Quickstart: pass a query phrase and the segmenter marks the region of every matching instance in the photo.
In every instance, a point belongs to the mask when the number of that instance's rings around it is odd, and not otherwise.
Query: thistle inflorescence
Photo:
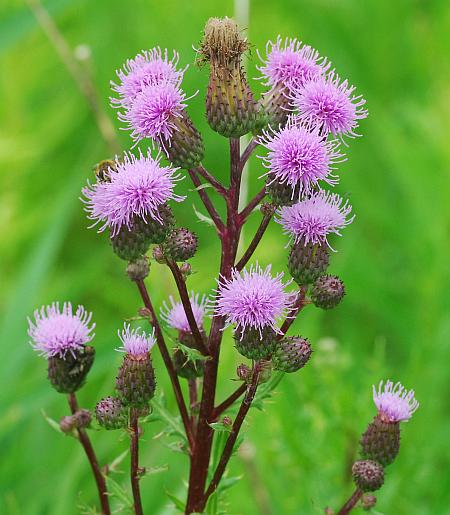
[[[187,111],[191,97],[185,91],[184,72],[178,52],[156,47],[131,57],[117,72],[110,104],[118,110],[118,118],[131,133],[130,147],[151,145],[103,160],[94,167],[95,174],[81,192],[87,217],[100,233],[107,232],[113,252],[126,263],[126,275],[135,286],[143,304],[135,318],[152,329],[148,332],[127,322],[119,332],[121,361],[107,396],[98,401],[92,413],[78,407],[75,392],[84,385],[94,360],[92,314],[80,305],[74,313],[71,303],[55,303],[37,310],[28,324],[32,347],[47,359],[49,381],[58,392],[67,394],[72,414],[61,418],[60,427],[65,434],[76,434],[86,451],[96,478],[103,513],[110,513],[109,494],[86,430],[96,425],[107,430],[120,430],[130,436],[130,471],[134,513],[144,513],[140,493],[139,440],[147,424],[154,420],[172,421],[166,435],[182,438],[176,447],[190,456],[189,484],[183,508],[186,514],[203,512],[212,495],[223,496],[223,489],[218,488],[234,449],[242,425],[263,383],[265,399],[285,374],[296,374],[314,360],[315,343],[304,336],[287,334],[300,312],[309,304],[328,311],[341,303],[345,292],[343,280],[328,271],[337,236],[354,220],[350,200],[331,189],[339,184],[338,165],[346,160],[343,148],[358,133],[360,121],[367,116],[364,99],[334,69],[330,61],[297,39],[281,39],[268,43],[259,70],[265,90],[257,100],[247,79],[242,59],[250,47],[243,33],[231,18],[208,20],[198,49],[197,64],[207,66],[209,77],[205,103],[206,117],[211,129],[230,140],[230,180],[227,186],[203,166],[204,140]],[[395,460],[400,444],[400,423],[409,419],[418,406],[413,392],[388,381],[373,392],[378,413],[361,438],[361,457],[351,469],[357,490],[342,512],[347,514],[364,493],[380,489],[384,481],[384,468]],[[196,260],[204,242],[177,213],[175,205],[184,201],[179,182],[189,176],[209,216],[201,215],[215,228],[221,247],[219,275],[202,294],[187,287],[201,269]],[[280,249],[287,243],[286,262],[290,277],[265,260],[262,265],[251,258],[273,218]],[[223,401],[216,401],[221,346],[247,359],[232,374],[240,386]],[[259,145],[261,191],[241,210],[241,176],[246,162]],[[158,359],[155,371],[152,355],[156,352],[160,353],[173,389],[179,417],[169,414],[155,377],[161,373]],[[170,294],[157,311],[151,296],[161,296],[161,281],[148,290],[146,282],[157,279],[162,266],[173,279],[178,296]],[[247,248],[239,257],[244,224],[260,203],[262,220]],[[221,215],[207,187],[212,187],[224,203],[226,218]],[[241,148],[241,135],[252,135],[246,150]],[[367,506],[375,502],[365,497]]]

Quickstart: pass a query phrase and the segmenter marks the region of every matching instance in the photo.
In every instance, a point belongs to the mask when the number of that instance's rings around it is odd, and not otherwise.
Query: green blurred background
[[[357,218],[335,245],[340,252],[333,256],[331,270],[345,280],[348,294],[339,308],[329,313],[307,307],[294,329],[312,340],[315,351],[311,364],[298,374],[285,378],[264,413],[252,409],[245,431],[248,443],[244,453],[232,461],[231,474],[244,476],[228,493],[226,511],[235,514],[321,514],[325,505],[337,508],[352,491],[349,468],[356,452],[358,437],[374,414],[370,386],[381,378],[392,378],[414,388],[422,406],[411,422],[403,426],[401,453],[387,472],[386,484],[379,493],[378,514],[450,514],[449,389],[450,331],[449,259],[449,94],[450,8],[447,0],[250,0],[249,37],[255,48],[263,50],[266,41],[280,35],[300,37],[332,60],[340,74],[350,79],[366,97],[371,116],[361,124],[364,137],[350,143],[347,162],[341,166],[339,192],[350,194]],[[101,397],[111,393],[118,357],[116,329],[141,306],[137,293],[124,277],[124,265],[112,254],[105,236],[90,230],[78,197],[94,163],[112,154],[100,134],[89,106],[26,4],[4,1],[0,8],[0,187],[1,319],[0,514],[72,514],[98,502],[88,466],[76,441],[54,432],[42,416],[41,409],[56,420],[68,411],[64,397],[53,392],[46,379],[46,363],[31,350],[26,333],[26,317],[37,306],[59,299],[83,304],[95,312],[97,359],[87,386],[78,395],[83,406],[91,407]],[[181,1],[59,0],[44,3],[72,48],[81,56],[89,49],[91,58],[82,64],[91,71],[102,105],[113,121],[123,149],[130,147],[129,134],[122,132],[108,103],[109,81],[126,58],[155,45],[179,49],[182,64],[192,63],[203,25],[209,16],[232,16],[236,7],[231,0],[194,2]],[[152,439],[162,428],[160,424],[147,425],[141,462],[149,467],[168,466],[168,471],[145,478],[142,485],[146,514],[173,513],[164,491],[183,496],[188,459],[167,449],[165,439]],[[175,208],[177,215],[200,235],[201,249],[191,263],[197,272],[189,280],[189,286],[205,293],[215,286],[217,246],[212,228],[195,220],[192,205],[202,208],[187,179],[179,188],[189,193],[189,200]],[[190,66],[183,87],[190,93],[200,88],[200,94],[190,102],[190,113],[203,134],[207,145],[205,164],[220,178],[227,176],[226,142],[208,129],[202,104],[208,72]],[[257,257],[262,265],[272,262],[276,271],[285,270],[286,252],[279,226],[272,224]],[[92,433],[102,463],[114,459],[128,445],[116,432]],[[220,397],[233,390],[234,366],[240,361],[228,337],[224,343]],[[166,270],[155,263],[149,285],[156,306],[175,289]],[[261,167],[256,159],[250,165],[249,192],[259,190]],[[168,392],[166,374],[155,351],[159,387]],[[247,243],[260,218],[255,213],[244,235]],[[256,51],[249,54],[249,75],[256,76]],[[127,486],[127,462],[117,480]],[[174,408],[171,393],[167,394],[170,409]]]

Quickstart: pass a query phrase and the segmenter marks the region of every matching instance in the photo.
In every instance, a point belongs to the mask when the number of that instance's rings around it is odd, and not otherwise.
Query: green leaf
[[[209,183],[203,183],[197,187],[189,190],[189,191],[193,192],[195,191],[199,191],[208,188],[212,188],[213,186]]]
[[[169,468],[168,464],[165,464],[165,465],[153,467],[145,467],[145,472],[140,476],[143,477],[153,475],[168,471],[170,469]]]
[[[232,429],[232,426],[225,424],[222,422],[213,422],[215,423],[210,423],[209,426],[215,431],[222,432],[226,432],[231,433]]]
[[[59,423],[57,422],[46,414],[46,413],[42,408],[41,412],[44,418],[52,429],[59,433],[64,434],[60,427]]]
[[[264,406],[264,402],[271,398],[274,390],[282,380],[284,376],[284,372],[277,371],[272,374],[271,378],[267,382],[262,384],[258,389],[254,399],[252,403],[251,407],[258,409],[262,411]]]
[[[153,416],[166,423],[171,429],[170,434],[176,434],[182,437],[185,442],[187,442],[187,439],[183,427],[180,422],[179,418],[170,413],[163,405],[158,399],[154,398],[151,402],[151,405],[154,411]]]
[[[192,361],[201,360],[206,361],[204,360],[210,359],[210,356],[204,356],[201,352],[196,349],[183,345],[181,342],[177,341],[176,346],[182,350],[186,355],[188,360]]]
[[[238,476],[227,478],[222,478],[218,486],[218,492],[222,493],[223,492],[231,488],[232,487],[241,480],[243,476],[241,475],[242,476]]]
[[[173,503],[174,503],[175,507],[176,508],[183,513],[184,513],[185,509],[185,503],[178,498],[173,494],[169,493],[171,492],[166,491],[166,494]]]
[[[108,466],[108,471],[114,473],[116,473],[120,471],[118,471],[118,467],[122,462],[128,454],[128,449],[127,449],[115,458]]]
[[[193,209],[196,215],[201,222],[204,222],[208,224],[209,225],[214,226],[214,223],[212,219],[205,215],[204,215],[196,209],[195,204],[193,204]]]
[[[113,496],[117,497],[126,507],[131,509],[133,505],[133,501],[131,497],[127,491],[117,482],[110,476],[105,476],[106,481],[109,493]]]

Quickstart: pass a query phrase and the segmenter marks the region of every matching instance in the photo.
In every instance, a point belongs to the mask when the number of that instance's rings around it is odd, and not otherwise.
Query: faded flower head
[[[119,95],[119,99],[111,98],[111,102],[113,106],[126,108],[130,107],[137,95],[148,85],[154,85],[164,82],[179,84],[183,77],[186,68],[181,70],[177,69],[179,58],[178,53],[174,50],[171,59],[167,49],[163,51],[158,46],[147,51],[143,51],[135,56],[133,59],[128,59],[120,70],[116,71],[119,81],[118,85],[111,81],[111,88]]]
[[[99,233],[110,227],[112,237],[116,235],[123,225],[131,230],[135,216],[141,218],[145,221],[150,218],[162,222],[158,211],[159,207],[169,200],[180,201],[184,199],[174,193],[174,185],[181,177],[175,172],[179,169],[160,165],[160,155],[153,159],[149,149],[146,157],[141,154],[138,158],[130,153],[125,153],[123,159],[116,159],[114,170],[110,168],[108,182],[101,181],[82,189],[89,218],[95,221],[93,225],[100,224]]]
[[[358,126],[358,120],[368,117],[368,111],[363,108],[365,101],[361,95],[354,95],[355,87],[349,85],[347,80],[340,82],[339,76],[333,72],[325,76],[321,76],[311,81],[305,83],[292,94],[292,106],[299,111],[300,117],[307,122],[319,126],[324,133],[331,133],[335,136],[345,136],[354,137],[358,135],[354,131]]]
[[[163,305],[165,307],[161,311],[161,316],[168,326],[183,332],[191,332],[190,326],[186,316],[185,311],[181,302],[175,302],[173,297],[169,296],[170,303],[170,307],[165,301]],[[209,299],[204,294],[201,298],[198,293],[191,292],[190,300],[195,320],[200,330],[203,326],[203,321],[209,310]]]
[[[409,420],[414,412],[419,408],[419,402],[415,399],[413,390],[408,391],[398,381],[395,385],[392,381],[387,380],[383,388],[383,381],[380,381],[378,391],[373,384],[373,399],[380,415],[384,421],[394,423]]]
[[[334,233],[340,236],[340,230],[353,221],[354,216],[348,218],[352,208],[348,201],[344,201],[338,194],[327,192],[322,190],[291,206],[287,206],[280,208],[277,212],[277,216],[276,221],[282,225],[285,233],[290,234],[295,243],[301,240],[305,243],[322,244],[326,242],[329,246],[327,238],[330,233]]]
[[[181,89],[179,84],[167,81],[156,84],[150,84],[144,87],[140,93],[138,93],[131,105],[124,113],[119,113],[119,119],[126,123],[131,132],[131,138],[137,143],[144,138],[150,138],[156,141],[169,140],[177,129],[176,121],[183,116],[183,112],[187,105],[185,102],[187,99],[185,94]]]
[[[94,336],[93,332],[95,324],[91,323],[92,313],[87,311],[82,305],[78,306],[74,315],[71,302],[65,302],[61,310],[59,302],[55,302],[50,305],[41,307],[41,309],[34,312],[34,322],[28,317],[29,328],[28,334],[32,340],[31,344],[36,351],[48,358],[56,356],[64,359],[68,353],[75,357],[75,353],[83,348],[85,344],[91,341]]]
[[[323,138],[318,127],[313,127],[302,124],[298,124],[291,118],[285,127],[276,132],[271,128],[267,131],[263,131],[263,135],[258,142],[269,150],[268,154],[262,158],[264,166],[269,170],[263,175],[269,175],[268,184],[271,184],[271,179],[281,184],[286,184],[292,187],[292,195],[298,191],[297,195],[307,194],[322,181],[334,186],[338,181],[336,176],[332,175],[334,165],[345,160],[344,155],[339,152],[339,143],[336,139],[329,141]]]
[[[258,69],[262,74],[262,78],[268,86],[274,87],[280,85],[285,86],[289,89],[303,85],[307,81],[314,79],[322,75],[329,66],[324,58],[314,49],[308,45],[304,45],[296,39],[286,38],[284,41],[279,35],[276,42],[269,41],[266,46],[266,59],[263,58],[258,54],[263,63]]]
[[[140,329],[130,329],[130,324],[125,323],[122,331],[118,330],[118,335],[123,345],[116,350],[124,352],[133,356],[139,356],[148,354],[148,353],[156,342],[154,335],[154,331],[148,335],[144,332],[140,333]]]
[[[225,316],[228,324],[235,324],[237,330],[242,332],[247,328],[252,328],[260,331],[267,326],[276,330],[276,322],[289,308],[295,299],[295,295],[285,292],[285,286],[290,283],[282,284],[283,272],[272,277],[270,264],[264,271],[257,263],[248,270],[244,268],[242,275],[234,269],[230,279],[220,279],[218,287],[218,297],[216,311],[217,315]]]

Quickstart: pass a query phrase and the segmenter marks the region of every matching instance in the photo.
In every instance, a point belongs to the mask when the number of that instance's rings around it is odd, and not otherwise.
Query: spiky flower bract
[[[59,302],[55,302],[50,305],[44,306],[34,312],[34,322],[28,317],[29,328],[27,333],[32,340],[31,343],[34,349],[47,358],[56,357],[65,359],[68,354],[75,358],[77,352],[82,350],[86,343],[90,342],[94,336],[93,332],[95,324],[91,323],[92,313],[87,311],[83,306],[79,305],[74,313],[70,302],[65,302],[61,308]]]
[[[373,398],[378,411],[379,415],[384,422],[395,423],[409,420],[414,412],[419,408],[419,402],[415,399],[413,390],[408,391],[398,382],[394,384],[391,380],[387,380],[383,387],[383,381],[379,382],[378,391],[373,384]]]
[[[277,131],[270,128],[259,138],[258,142],[269,150],[268,154],[262,158],[263,164],[268,170],[264,175],[268,175],[268,183],[274,180],[281,184],[288,184],[292,189],[292,195],[309,194],[313,188],[317,187],[321,181],[334,186],[338,181],[337,177],[331,174],[335,164],[344,161],[344,155],[339,152],[340,143],[336,140],[327,140],[323,138],[318,127],[312,127],[302,124],[297,124],[291,117],[285,127]]]
[[[295,299],[293,295],[285,291],[285,285],[282,281],[283,273],[279,273],[275,276],[271,276],[271,265],[267,266],[264,270],[257,264],[251,266],[249,270],[245,269],[240,273],[234,269],[230,279],[223,278],[219,281],[216,314],[226,317],[228,325],[235,324],[236,330],[242,334],[245,329],[252,328],[260,331],[264,328],[269,327],[277,331],[276,322],[290,307]]]
[[[276,42],[269,41],[266,46],[266,57],[264,58],[258,54],[263,63],[258,69],[262,74],[262,78],[268,86],[275,87],[281,84],[289,89],[303,85],[307,81],[314,79],[322,75],[329,66],[325,58],[321,57],[318,51],[307,45],[303,45],[298,39],[286,38],[284,41],[279,35]]]
[[[183,306],[181,302],[176,302],[172,296],[169,296],[170,306],[165,301],[161,310],[161,316],[167,325],[174,329],[188,333],[190,333],[191,329]],[[209,310],[209,299],[204,294],[201,298],[198,293],[191,292],[190,300],[195,320],[200,330],[203,328],[203,321]]]
[[[127,124],[127,128],[131,130],[131,136],[136,144],[144,138],[149,138],[158,142],[166,140],[170,141],[174,132],[178,130],[176,122],[178,118],[182,118],[184,110],[187,106],[185,93],[181,90],[180,85],[166,81],[156,84],[151,84],[144,87],[141,92],[137,95],[129,108],[124,112],[119,114],[119,119]]]
[[[147,334],[139,328],[135,329],[131,329],[129,324],[125,323],[122,331],[118,330],[118,335],[123,345],[116,350],[124,352],[133,356],[139,356],[148,354],[156,342],[153,329],[152,334]]]
[[[285,233],[289,234],[296,243],[301,240],[306,244],[310,243],[328,243],[327,237],[331,232],[341,236],[340,230],[353,221],[354,216],[348,218],[352,208],[348,201],[344,201],[338,194],[327,192],[322,190],[291,206],[287,206],[280,208],[277,212],[277,216],[276,221],[282,225]]]
[[[120,98],[111,98],[111,102],[114,107],[120,107],[129,108],[139,93],[148,85],[155,85],[163,82],[167,82],[177,84],[182,80],[185,69],[181,70],[177,69],[179,58],[178,52],[174,51],[170,59],[167,48],[163,51],[158,46],[147,51],[144,50],[132,59],[128,59],[124,64],[122,68],[116,71],[117,76],[119,80],[118,84],[111,81],[112,90],[118,94]]]
[[[341,136],[357,137],[355,131],[359,120],[367,117],[368,111],[363,108],[365,101],[361,95],[354,95],[355,87],[348,84],[347,79],[341,82],[339,76],[333,72],[325,76],[321,76],[305,83],[292,94],[292,106],[299,111],[299,116],[308,123],[319,126],[324,134],[331,133],[334,137]]]
[[[133,219],[137,216],[145,221],[151,219],[162,223],[158,210],[165,203],[170,199],[180,201],[184,199],[173,192],[176,181],[180,180],[180,176],[176,173],[178,169],[170,166],[160,166],[160,156],[153,158],[149,149],[146,157],[140,153],[139,158],[130,153],[125,153],[123,159],[116,159],[115,169],[109,169],[109,182],[98,182],[82,189],[85,198],[86,210],[89,214],[89,218],[96,221],[93,225],[100,224],[99,233],[109,227],[112,236],[116,235],[122,226],[132,229]]]

